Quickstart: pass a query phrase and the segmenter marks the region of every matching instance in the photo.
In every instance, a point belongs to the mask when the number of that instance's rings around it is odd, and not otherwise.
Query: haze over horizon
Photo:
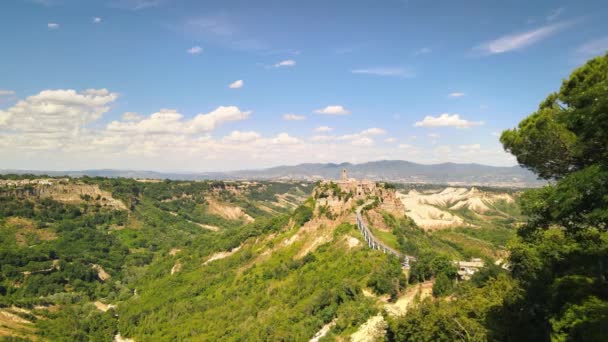
[[[538,102],[577,66],[608,49],[608,25],[604,1],[501,1],[434,2],[386,0],[378,7],[371,2],[323,1],[294,2],[262,1],[253,6],[248,1],[210,2],[175,0],[119,0],[93,1],[57,0],[7,0],[0,5],[0,27],[4,49],[0,66],[0,169],[63,170],[112,169],[172,172],[204,172],[255,169],[312,162],[357,163],[388,159],[430,164],[449,162],[504,166],[517,165],[514,157],[504,152],[497,138],[502,130],[513,127],[536,109]]]

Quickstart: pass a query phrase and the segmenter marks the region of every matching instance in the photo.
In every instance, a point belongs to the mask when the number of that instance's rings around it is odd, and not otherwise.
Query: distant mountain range
[[[358,164],[344,163],[339,164],[331,163],[309,163],[290,166],[281,166],[264,169],[223,172],[177,173],[167,173],[151,171],[118,170],[108,169],[73,171],[1,170],[0,173],[35,174],[39,175],[80,177],[85,175],[90,176],[135,178],[159,179],[194,180],[210,179],[217,180],[303,180],[338,179],[342,169],[347,169],[349,176],[354,178],[407,183],[424,183],[466,185],[480,185],[514,187],[522,187],[539,186],[546,183],[538,178],[531,172],[518,166],[506,167],[499,167],[476,164],[467,164],[447,163],[428,165],[398,160],[384,160]]]

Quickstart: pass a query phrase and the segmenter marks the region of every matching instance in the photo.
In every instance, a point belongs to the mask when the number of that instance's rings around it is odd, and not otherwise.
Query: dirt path
[[[238,246],[229,251],[218,252],[213,254],[212,256],[203,263],[203,265],[205,265],[213,261],[225,258],[237,252],[243,246]]]
[[[381,338],[385,334],[386,328],[386,322],[381,314],[377,314],[369,319],[359,328],[357,332],[353,333],[350,337],[350,342],[364,342],[375,341]]]
[[[389,315],[394,316],[400,316],[406,314],[408,309],[415,300],[418,295],[421,300],[432,295],[433,281],[428,281],[423,283],[418,284],[407,289],[405,293],[394,303],[388,303],[384,306]]]
[[[317,342],[327,334],[336,323],[336,319],[335,319],[328,323],[321,328],[309,341],[310,342]]]
[[[386,303],[384,307],[388,314],[392,316],[401,316],[406,314],[408,310],[417,298],[423,299],[432,295],[432,291],[433,281],[428,281],[411,287],[407,289],[405,293],[394,303]],[[351,342],[363,342],[381,340],[386,332],[386,323],[383,316],[380,313],[370,318],[354,333],[350,337]]]

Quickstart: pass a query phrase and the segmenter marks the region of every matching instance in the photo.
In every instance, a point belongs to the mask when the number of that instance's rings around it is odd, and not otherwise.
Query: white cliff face
[[[127,210],[126,206],[121,200],[113,198],[112,193],[100,189],[98,185],[94,184],[87,184],[72,180],[66,179],[33,179],[29,180],[20,180],[14,181],[0,180],[0,186],[2,190],[20,196],[32,196],[42,198],[50,198],[57,201],[66,203],[75,204],[86,202],[120,210]]]
[[[421,193],[415,190],[411,190],[408,194],[399,193],[398,197],[405,207],[406,215],[413,219],[417,225],[425,229],[431,230],[466,225],[462,218],[448,211],[453,210],[467,209],[479,214],[484,214],[493,209],[492,206],[499,201],[503,201],[507,203],[512,203],[516,200],[510,195],[505,193],[500,194],[484,192],[474,188],[458,188],[448,187],[439,192],[427,193]]]

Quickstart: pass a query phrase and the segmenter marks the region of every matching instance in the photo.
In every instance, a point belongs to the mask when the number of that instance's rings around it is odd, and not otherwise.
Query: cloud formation
[[[407,69],[399,67],[375,67],[371,68],[355,69],[350,72],[354,74],[359,74],[379,76],[386,76],[395,77],[410,78],[415,76],[414,73]]]
[[[5,110],[0,110],[0,128],[22,132],[45,133],[53,132],[70,133],[77,131],[83,126],[98,119],[110,109],[109,105],[117,99],[118,94],[110,92],[106,89],[89,89],[80,92],[69,90],[46,90],[18,102],[13,106]]]
[[[291,136],[287,133],[281,133],[271,140],[272,144],[279,145],[291,145],[300,144],[301,140],[297,138]]]
[[[514,164],[501,149],[488,150],[466,147],[443,145],[435,151],[430,144],[420,147],[407,144],[376,144],[374,139],[387,133],[384,129],[373,127],[342,135],[330,135],[332,128],[325,126],[316,127],[317,136],[307,138],[293,135],[289,132],[273,132],[265,134],[246,128],[219,134],[219,128],[237,122],[243,127],[252,113],[233,106],[220,106],[211,111],[188,117],[174,109],[162,109],[147,115],[131,112],[124,113],[121,118],[105,123],[105,118],[118,99],[118,95],[106,89],[93,89],[80,91],[68,90],[46,90],[23,99],[0,112],[0,159],[5,167],[41,169],[130,168],[164,170],[197,170],[204,171],[248,168],[307,162],[362,162],[379,158],[394,159],[413,158],[418,162],[438,162],[451,161]],[[393,138],[386,138],[385,142],[398,142]]]
[[[305,120],[306,118],[306,116],[289,113],[283,115],[283,119],[289,121],[298,121]]]
[[[471,144],[467,145],[459,145],[459,149],[467,151],[478,151],[481,149],[481,145],[479,144]]]
[[[138,113],[134,112],[125,112],[122,116],[122,120],[125,121],[139,121],[143,119],[144,117]]]
[[[238,89],[243,87],[244,85],[244,81],[242,80],[237,80],[233,82],[227,86],[231,89]]]
[[[296,61],[290,59],[288,60],[284,60],[279,62],[275,64],[274,65],[275,68],[286,67],[292,67],[296,65]]]
[[[202,53],[203,49],[199,46],[194,46],[190,48],[186,51],[190,54],[198,54]]]
[[[349,111],[341,105],[329,105],[324,108],[315,110],[315,113],[319,114],[328,115],[348,115],[352,113]]]
[[[315,132],[325,132],[325,133],[333,131],[333,128],[326,126],[321,126],[314,129]]]
[[[58,29],[61,26],[57,23],[51,22],[50,21],[47,25],[48,28],[52,30]]]
[[[380,128],[379,128],[373,127],[375,128],[370,128],[363,131],[359,134],[366,135],[381,135],[386,134],[386,131]]]
[[[416,122],[414,125],[416,127],[424,127],[428,128],[437,127],[446,127],[465,128],[469,128],[475,126],[483,125],[483,122],[479,121],[469,121],[461,118],[459,114],[455,114],[443,113],[436,117],[431,116],[427,116],[421,121]]]
[[[102,22],[102,18],[98,17],[93,17],[92,19],[92,23],[97,24],[101,23]]]
[[[448,93],[448,97],[453,98],[457,98],[465,96],[466,95],[462,92],[453,92],[449,94]]]
[[[136,11],[150,8],[159,7],[169,0],[114,0],[111,4],[112,7],[131,10]]]
[[[544,26],[536,29],[520,33],[506,35],[490,41],[481,44],[475,47],[474,50],[484,55],[500,54],[524,48],[539,42],[555,34],[571,25],[571,22],[562,22]]]
[[[240,142],[238,143],[246,142],[250,142],[261,138],[261,135],[259,133],[252,131],[232,131],[230,134],[222,139],[225,142]]]
[[[179,113],[174,109],[162,109],[146,118],[138,121],[131,121],[127,122],[115,121],[110,122],[106,128],[110,131],[116,131],[128,133],[151,134],[184,134],[189,135],[194,134],[198,134],[211,131],[222,124],[231,121],[239,121],[247,119],[251,112],[249,111],[241,111],[237,106],[221,106],[208,113],[202,113],[189,120],[184,120],[183,115]]]

